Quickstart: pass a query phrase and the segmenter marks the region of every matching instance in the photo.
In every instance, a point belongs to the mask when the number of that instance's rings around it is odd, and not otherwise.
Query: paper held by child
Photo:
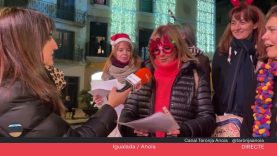
[[[103,97],[106,97],[112,89],[114,87],[115,87],[119,89],[123,87],[123,83],[122,85],[117,79],[111,79],[113,80],[101,81],[92,81],[91,83],[91,87],[90,94],[95,95],[99,95]]]

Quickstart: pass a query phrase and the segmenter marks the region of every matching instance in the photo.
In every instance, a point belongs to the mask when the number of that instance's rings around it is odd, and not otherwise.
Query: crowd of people
[[[161,25],[155,29],[149,39],[148,50],[149,59],[144,61],[136,55],[134,44],[128,34],[124,33],[113,34],[110,38],[112,49],[103,69],[102,81],[116,79],[124,85],[126,77],[143,67],[148,68],[153,75],[152,80],[135,92],[130,89],[118,92],[114,87],[106,98],[99,95],[93,95],[93,100],[100,109],[79,127],[72,129],[63,117],[67,110],[73,109],[68,99],[64,104],[61,98],[61,89],[65,86],[64,73],[54,66],[53,53],[59,48],[52,36],[55,26],[53,20],[39,12],[33,10],[16,7],[0,8],[0,136],[7,137],[15,136],[10,127],[20,126],[18,136],[27,137],[117,137],[212,137],[219,124],[219,120],[222,116],[227,119],[236,119],[236,125],[240,137],[277,137],[277,98],[276,93],[277,85],[277,6],[273,6],[265,16],[259,8],[245,2],[232,8],[228,13],[229,22],[219,42],[211,63],[203,51],[196,47],[195,36],[193,29],[189,24],[178,25],[172,24]],[[165,107],[179,126],[169,131],[161,131],[151,132],[146,129],[136,129],[123,125],[117,125],[117,121],[124,123],[144,118],[158,112],[164,112]],[[212,88],[215,94],[210,94]],[[226,138],[232,135],[225,135]]]

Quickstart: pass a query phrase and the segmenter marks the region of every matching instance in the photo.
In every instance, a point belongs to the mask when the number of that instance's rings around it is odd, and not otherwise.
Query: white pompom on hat
[[[132,46],[132,42],[128,34],[122,33],[118,33],[111,36],[111,41],[110,41],[112,46],[113,46],[119,43],[119,42],[124,41],[129,42]]]

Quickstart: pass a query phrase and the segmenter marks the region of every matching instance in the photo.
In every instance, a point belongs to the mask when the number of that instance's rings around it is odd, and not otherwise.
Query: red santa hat
[[[118,33],[111,36],[111,45],[113,46],[117,44],[122,41],[124,41],[129,42],[132,46],[132,42],[128,34],[122,33]]]

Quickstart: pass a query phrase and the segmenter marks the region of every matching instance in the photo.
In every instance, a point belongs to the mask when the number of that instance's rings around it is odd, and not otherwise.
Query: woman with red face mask
[[[120,117],[120,122],[127,122],[146,117],[156,112],[163,112],[163,106],[167,108],[177,122],[180,128],[165,132],[157,131],[153,133],[150,133],[144,129],[134,129],[124,126],[119,127],[122,136],[129,137],[138,136],[161,137],[172,136],[195,137],[199,137],[210,136],[214,129],[215,125],[215,119],[214,112],[210,97],[210,89],[206,77],[203,72],[197,69],[196,60],[189,50],[177,29],[174,25],[169,24],[158,27],[152,34],[149,43],[149,50],[150,62],[146,62],[145,65],[152,71],[154,76],[153,81],[143,87],[138,91],[131,94],[126,101]]]

